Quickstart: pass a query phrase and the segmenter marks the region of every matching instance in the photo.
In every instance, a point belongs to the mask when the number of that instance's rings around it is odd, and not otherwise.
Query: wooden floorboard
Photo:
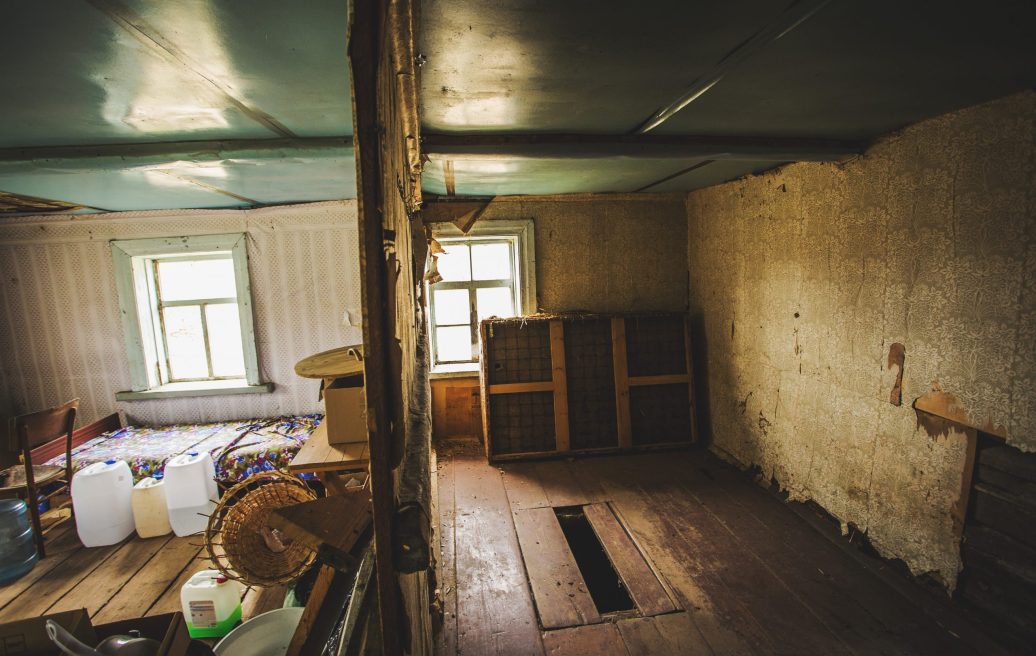
[[[436,636],[436,652],[442,654],[457,654],[457,598],[455,537],[456,529],[455,472],[452,453],[448,451],[436,452],[437,506],[439,516],[438,527],[440,572],[438,578],[442,617],[440,630]]]
[[[144,614],[149,616],[178,611],[182,609],[180,594],[182,586],[195,574],[200,571],[211,568],[207,555],[200,550],[197,556],[183,565],[179,575],[168,584],[165,590]]]
[[[610,623],[582,626],[545,632],[543,637],[544,653],[555,656],[630,656],[620,635],[614,624]]]
[[[744,601],[728,594],[713,598],[705,590],[723,586],[714,571],[702,568],[694,557],[685,555],[689,550],[693,555],[694,549],[664,521],[665,512],[660,516],[651,496],[653,491],[665,487],[653,480],[642,483],[629,475],[627,462],[622,458],[598,458],[585,461],[580,465],[600,480],[611,501],[613,508],[631,534],[638,542],[656,570],[674,592],[680,605],[685,609],[714,653],[739,655],[772,653],[765,629],[747,612]]]
[[[628,651],[631,656],[713,656],[714,653],[696,626],[688,613],[678,612],[673,614],[650,617],[633,618],[619,621],[616,625]]]
[[[93,615],[93,621],[97,624],[143,616],[166,591],[173,580],[177,578],[190,561],[192,563],[201,550],[198,537],[171,538],[163,549],[157,553],[117,592]]]
[[[700,486],[696,493],[705,500],[712,498],[722,503],[714,494],[719,487],[736,505],[726,514],[732,523],[740,520],[745,523],[744,534],[753,534],[758,554],[766,547],[774,559],[781,559],[787,565],[782,571],[794,580],[821,607],[849,627],[845,634],[852,645],[865,652],[882,653],[924,653],[930,651],[942,654],[1001,653],[996,646],[981,638],[974,644],[965,643],[959,635],[970,633],[971,627],[956,622],[952,631],[950,625],[932,621],[923,611],[931,606],[921,608],[890,590],[888,585],[846,555],[845,551],[828,540],[820,539],[816,529],[791,512],[770,494],[757,486],[747,484],[743,474],[715,460],[703,460],[700,468],[709,474],[716,486]]]
[[[475,451],[461,457],[448,476],[439,476],[443,571],[458,591],[454,635],[439,640],[439,653],[508,653],[501,646],[521,635],[524,642],[513,653],[582,653],[727,655],[732,654],[1005,654],[991,638],[940,599],[919,600],[888,581],[887,567],[874,558],[874,567],[805,520],[789,506],[707,452],[697,451],[582,458],[544,462],[516,462],[492,467]],[[606,502],[673,602],[684,609],[651,617],[611,617],[600,623],[542,631],[542,645],[507,627],[537,626],[536,608],[531,602],[525,566],[536,580],[549,565],[530,563],[527,540],[539,550],[560,540],[545,537],[539,529],[527,531],[523,517],[551,518],[553,507]],[[523,533],[524,563],[513,536]],[[456,490],[452,500],[444,487]],[[447,508],[456,507],[451,521]]]
[[[523,566],[509,506],[499,470],[487,465],[483,453],[454,453],[453,462],[455,481],[456,519],[457,621],[457,652],[464,654],[542,654],[543,650],[531,595]]]
[[[24,576],[0,588],[0,623],[85,607],[95,624],[99,624],[180,610],[180,587],[195,572],[212,567],[203,548],[201,536],[182,537],[168,536],[144,539],[134,536],[118,544],[105,547],[86,548],[79,541],[73,520],[67,520],[67,514],[48,529],[47,556]],[[242,614],[245,619],[282,606],[287,588],[283,586],[250,589],[242,602]]]
[[[541,625],[544,629],[552,629],[598,623],[601,618],[591,597],[553,509],[549,508],[533,508],[514,512],[514,523]]]
[[[585,506],[584,511],[586,517],[604,548],[611,562],[641,614],[645,616],[657,615],[675,611],[676,607],[642,555],[606,503],[598,503]]]

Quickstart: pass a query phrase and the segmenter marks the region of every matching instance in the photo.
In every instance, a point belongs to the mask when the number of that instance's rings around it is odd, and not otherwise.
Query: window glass
[[[168,356],[171,379],[176,380],[205,378],[209,376],[205,350],[205,345],[201,317],[201,306],[193,306],[166,307],[163,311],[164,334]]]
[[[469,292],[465,289],[457,290],[437,290],[433,291],[434,299],[435,317],[436,325],[449,325],[470,324]]]
[[[159,260],[156,264],[160,299],[164,302],[173,301],[236,297],[236,290],[233,263],[231,258],[219,259],[185,260]]]
[[[205,306],[206,318],[206,325],[208,333],[213,377],[240,377],[246,375],[242,347],[238,306],[234,304],[212,304]]]
[[[492,316],[503,318],[514,316],[514,307],[512,297],[512,290],[508,287],[491,287],[476,289],[477,312],[479,321]]]
[[[444,281],[467,281],[471,279],[469,247],[467,245],[445,242],[441,244],[446,252],[437,255],[437,268]]]
[[[470,327],[466,326],[458,327],[441,327],[436,329],[437,345],[437,358],[439,362],[462,361],[469,361],[473,358]]]
[[[493,280],[510,279],[512,270],[511,261],[511,245],[506,243],[492,243],[488,244],[471,244],[471,255],[473,274],[473,280]]]

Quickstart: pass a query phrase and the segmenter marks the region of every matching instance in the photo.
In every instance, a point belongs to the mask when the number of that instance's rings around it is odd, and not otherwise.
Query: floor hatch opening
[[[561,528],[591,597],[600,614],[604,614],[635,610],[635,605],[626,587],[615,570],[602,544],[586,516],[582,507],[577,506],[555,508],[554,510]]]

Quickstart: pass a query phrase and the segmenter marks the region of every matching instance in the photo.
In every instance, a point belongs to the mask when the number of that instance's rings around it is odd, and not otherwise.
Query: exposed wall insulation
[[[315,384],[294,375],[294,362],[315,352],[361,341],[358,253],[355,200],[244,211],[197,211],[121,213],[74,217],[62,216],[13,218],[0,221],[0,380],[5,380],[15,412],[38,410],[80,396],[80,425],[120,409],[133,421],[155,424],[204,421],[320,411]],[[247,232],[257,345],[263,380],[276,383],[270,394],[165,399],[115,403],[115,392],[131,388],[109,245],[111,239]]]
[[[683,311],[687,302],[686,251],[684,247],[687,228],[682,196],[645,195],[641,198],[630,196],[586,195],[573,197],[507,198],[493,201],[478,221],[534,219],[538,308],[546,312],[590,311],[595,312],[622,312],[664,310]]]
[[[918,425],[912,403],[936,384],[956,397],[975,425],[1003,426],[1010,444],[1036,451],[1036,142],[1036,93],[1028,92],[919,123],[876,144],[866,155],[842,165],[807,163],[692,193],[687,198],[691,312],[706,347],[697,361],[711,419],[714,448],[745,464],[758,465],[798,499],[814,499],[841,520],[862,529],[885,556],[903,559],[915,573],[931,572],[952,588],[958,572],[959,548],[951,509],[960,496],[966,438],[952,429],[932,435]],[[902,345],[902,406],[891,404],[900,371],[897,343]]]

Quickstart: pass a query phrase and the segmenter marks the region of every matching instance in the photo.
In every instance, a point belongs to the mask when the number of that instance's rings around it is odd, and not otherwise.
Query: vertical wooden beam
[[[567,375],[565,357],[564,328],[561,320],[553,320],[549,322],[553,391],[556,446],[556,450],[560,452],[566,452],[570,450]]]
[[[691,443],[696,443],[698,439],[697,419],[693,361],[693,343],[689,317],[685,316],[684,323],[686,371],[688,376],[688,389],[690,408]]]
[[[480,337],[480,387],[481,407],[486,455],[488,460],[492,460],[492,436],[489,407],[490,400],[489,389],[489,376],[490,366],[488,352],[488,325],[483,321],[479,325]]]
[[[612,349],[616,402],[616,408],[619,448],[628,448],[633,447],[629,397],[628,364],[626,342],[625,317],[612,317],[611,323],[612,335]]]
[[[381,634],[384,653],[390,656],[402,654],[400,638],[404,633],[399,586],[392,562],[393,554],[394,483],[392,461],[393,436],[391,426],[392,389],[387,376],[392,335],[387,329],[389,305],[396,302],[387,296],[387,275],[384,251],[384,231],[381,213],[381,172],[378,113],[378,70],[381,52],[382,4],[376,0],[352,0],[348,52],[350,61],[354,123],[354,137],[358,198],[365,393],[370,460],[370,480],[373,514],[375,561]]]

